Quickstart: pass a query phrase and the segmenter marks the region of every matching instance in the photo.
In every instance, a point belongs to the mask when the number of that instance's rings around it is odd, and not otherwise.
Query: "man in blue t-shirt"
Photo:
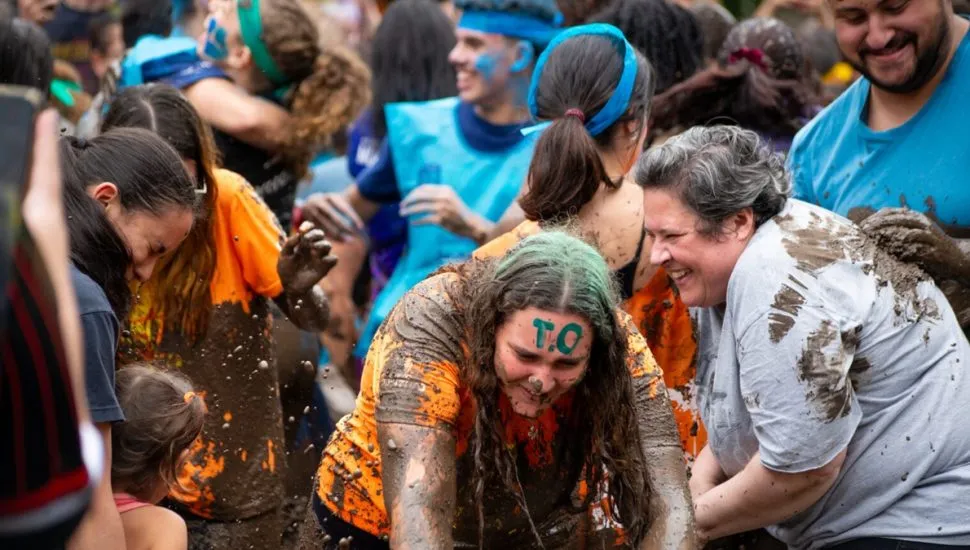
[[[833,3],[839,47],[847,60],[864,76],[796,136],[787,160],[794,179],[796,196],[857,220],[882,208],[902,207],[924,212],[955,236],[970,236],[970,187],[967,183],[967,168],[970,164],[970,105],[970,40],[967,36],[968,21],[954,14],[949,0],[841,0]]]
[[[967,19],[954,14],[951,2],[944,0],[839,0],[833,3],[838,41],[844,57],[864,76],[796,136],[788,160],[797,196],[854,219],[885,249],[904,261],[917,263],[936,280],[949,298],[965,329],[970,328],[970,258],[964,253],[970,237],[970,191],[967,172],[970,163],[970,39]]]

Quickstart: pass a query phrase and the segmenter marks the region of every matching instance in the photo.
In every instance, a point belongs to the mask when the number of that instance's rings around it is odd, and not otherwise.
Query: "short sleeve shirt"
[[[967,106],[967,91],[970,87],[970,32],[958,47],[942,79],[925,105],[901,126],[885,131],[874,131],[864,122],[872,84],[862,77],[797,134],[788,157],[788,165],[793,177],[796,197],[849,217],[889,207],[905,207],[928,214],[957,237],[970,236],[970,187],[967,183],[967,168],[970,164],[970,110]]]
[[[75,292],[77,297],[84,339],[85,377],[86,390],[92,421],[96,423],[110,423],[124,420],[124,416],[115,392],[115,360],[119,335],[119,322],[102,288],[89,277],[72,265],[70,270]]]
[[[477,542],[477,520],[467,484],[461,484],[473,467],[467,452],[474,425],[475,409],[470,390],[462,381],[462,370],[467,362],[466,324],[459,312],[458,302],[465,281],[459,273],[444,273],[432,277],[417,285],[403,297],[378,331],[367,356],[361,382],[361,389],[354,412],[342,419],[327,446],[318,471],[316,495],[336,516],[376,536],[389,534],[390,526],[383,496],[381,472],[381,445],[377,437],[377,421],[422,426],[449,431],[455,435],[458,484],[458,516],[455,521],[456,542]],[[571,410],[572,396],[569,392],[532,422],[513,414],[505,399],[499,401],[508,445],[522,453],[521,480],[529,500],[543,494],[544,502],[528,502],[536,525],[559,511],[549,490],[564,490],[557,481],[564,476],[555,460],[568,438],[565,422]],[[637,386],[650,400],[664,394],[662,375],[642,337],[625,314],[617,312],[627,329],[627,367]],[[514,541],[532,541],[530,529],[521,514],[513,515],[514,501],[488,504],[486,541],[494,535],[514,548],[523,547]],[[348,479],[334,472],[353,472]]]
[[[765,468],[790,474],[821,468],[845,449],[848,453],[838,479],[828,493],[806,511],[768,530],[792,548],[817,548],[861,537],[901,538],[953,545],[970,543],[970,499],[955,497],[970,492],[970,429],[961,412],[970,396],[970,378],[965,371],[970,348],[944,295],[924,274],[881,253],[850,221],[805,202],[790,200],[781,214],[759,227],[732,271],[724,308],[694,309],[699,331],[697,382],[701,414],[708,431],[710,447],[726,475],[737,475],[758,452]]]

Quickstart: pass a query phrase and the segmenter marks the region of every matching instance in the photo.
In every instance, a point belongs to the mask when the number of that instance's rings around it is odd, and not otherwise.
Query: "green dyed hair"
[[[644,463],[634,411],[633,383],[626,362],[628,329],[618,318],[619,293],[610,269],[596,248],[563,230],[547,230],[524,239],[497,261],[466,263],[464,313],[471,358],[461,373],[476,402],[475,430],[468,447],[475,464],[472,483],[467,486],[478,506],[480,547],[484,546],[484,489],[504,486],[528,515],[528,508],[517,486],[514,459],[507,448],[498,405],[501,387],[495,366],[496,333],[510,315],[527,308],[575,314],[587,320],[594,332],[585,376],[576,387],[571,414],[563,427],[570,438],[560,457],[564,483],[556,496],[557,504],[572,509],[572,495],[581,479],[586,480],[590,489],[577,513],[583,513],[598,496],[606,471],[611,472],[608,489],[614,517],[619,519],[631,541],[639,541],[646,532],[646,512],[650,492],[644,476]],[[534,537],[542,539],[533,524]]]
[[[619,301],[615,280],[604,259],[593,246],[561,230],[550,230],[527,237],[507,253],[497,264],[494,277],[496,281],[510,281],[525,275],[526,290],[542,303],[527,305],[542,309],[574,313],[588,319],[594,327],[603,327],[606,323],[604,317],[613,315]],[[507,299],[517,301],[514,290]],[[548,301],[559,295],[556,304]],[[551,287],[560,287],[558,291]]]

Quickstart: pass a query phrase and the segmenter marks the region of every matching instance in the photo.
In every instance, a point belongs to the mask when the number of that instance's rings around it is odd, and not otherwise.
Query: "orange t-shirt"
[[[340,421],[323,454],[317,477],[316,496],[337,517],[375,536],[389,535],[390,524],[382,490],[381,449],[377,429],[378,407],[383,421],[444,429],[454,434],[456,443],[457,506],[454,527],[455,543],[478,543],[478,522],[473,489],[468,482],[475,464],[468,450],[474,426],[475,408],[470,389],[463,384],[461,371],[467,360],[468,347],[465,324],[457,309],[465,281],[459,273],[447,272],[428,278],[408,292],[396,306],[377,333],[366,359],[355,410]],[[520,480],[530,513],[540,533],[549,533],[548,523],[564,518],[563,498],[575,504],[585,492],[584,487],[564,487],[562,466],[556,459],[568,442],[574,393],[566,393],[537,419],[529,420],[514,414],[504,394],[500,394],[499,408],[509,449],[517,455]],[[526,516],[506,491],[486,491],[485,503],[486,547],[498,541],[512,548],[531,547],[533,539]],[[662,375],[639,332],[624,313],[618,312],[629,336],[627,362],[636,390],[654,398],[664,395]],[[616,527],[607,520],[593,511],[593,518],[601,527]]]
[[[197,516],[222,520],[246,519],[281,506],[283,485],[275,467],[283,448],[282,412],[279,401],[278,379],[267,299],[278,296],[284,289],[276,270],[284,234],[274,215],[242,176],[220,168],[214,172],[218,194],[213,227],[216,261],[210,288],[212,308],[207,332],[192,344],[155,309],[156,280],[143,284],[130,316],[130,334],[122,340],[121,353],[125,358],[164,362],[179,369],[193,381],[197,392],[204,397],[208,411],[203,434],[194,443],[179,479],[188,490],[173,493],[171,497]]]
[[[696,342],[687,306],[680,300],[678,292],[663,269],[658,269],[647,285],[635,291],[633,296],[626,300],[622,307],[633,319],[647,343],[663,373],[685,455],[689,466],[706,443],[706,432],[701,421],[694,389]],[[502,255],[524,238],[541,230],[536,222],[526,221],[510,231],[485,244],[473,253],[474,258],[487,258]]]

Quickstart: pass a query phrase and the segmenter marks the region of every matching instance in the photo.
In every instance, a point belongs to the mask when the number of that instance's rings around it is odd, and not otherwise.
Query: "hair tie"
[[[745,60],[757,66],[767,73],[768,69],[764,59],[764,52],[758,48],[741,47],[731,53],[728,57],[728,64],[732,64],[742,60]]]
[[[564,114],[564,118],[570,117],[574,117],[578,119],[581,123],[585,123],[586,119],[585,114],[580,109],[576,108],[571,108],[566,110]]]

